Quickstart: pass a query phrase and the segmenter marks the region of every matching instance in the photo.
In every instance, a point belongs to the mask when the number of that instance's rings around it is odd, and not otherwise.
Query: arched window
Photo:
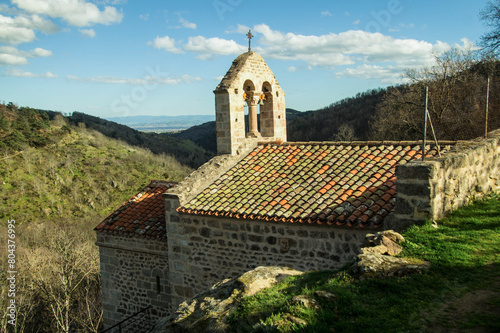
[[[258,105],[260,98],[260,92],[256,92],[254,83],[250,80],[246,80],[244,83],[243,88],[245,92],[243,96],[246,102],[248,109],[248,130],[246,136],[249,137],[260,137],[259,127],[258,120]]]

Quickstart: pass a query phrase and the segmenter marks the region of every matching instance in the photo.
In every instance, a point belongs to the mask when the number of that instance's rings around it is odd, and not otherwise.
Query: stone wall
[[[141,238],[123,237],[98,232],[96,245],[99,245],[102,288],[103,315],[104,325],[106,329],[148,306],[152,307],[150,311],[150,318],[153,322],[171,313],[172,309],[170,283],[167,277],[169,268],[167,250],[167,242]]]
[[[500,188],[500,129],[488,134],[489,139],[480,139],[472,141],[458,143],[452,150],[443,157],[430,159],[423,161],[413,161],[402,165],[398,165],[396,169],[397,183],[397,201],[394,211],[387,221],[386,228],[400,230],[416,222],[428,219],[435,220],[443,217],[448,213],[466,204],[472,199],[479,198],[490,192],[498,192]]]
[[[209,288],[215,283],[224,279],[233,277],[260,266],[286,266],[300,271],[336,269],[349,262],[357,255],[364,242],[365,234],[371,230],[348,229],[326,226],[256,221],[252,220],[238,220],[176,213],[175,209],[178,205],[175,196],[166,198],[167,216],[167,232],[169,239],[169,262],[170,268],[169,277],[172,284],[172,295],[174,303],[178,304],[197,293]]]

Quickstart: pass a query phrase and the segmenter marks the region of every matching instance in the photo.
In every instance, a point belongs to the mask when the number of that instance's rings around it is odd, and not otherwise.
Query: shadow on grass
[[[500,201],[495,197],[471,205],[455,212],[445,219],[438,222],[439,228],[435,228],[430,224],[410,228],[403,234],[407,241],[403,245],[404,250],[401,256],[421,259],[431,261],[431,269],[426,273],[403,277],[393,277],[356,281],[346,275],[339,275],[334,271],[305,273],[301,276],[291,278],[242,303],[233,316],[233,328],[239,332],[250,332],[253,330],[240,330],[243,326],[251,328],[255,323],[264,322],[265,330],[261,326],[258,331],[273,331],[289,319],[289,315],[295,316],[305,321],[307,325],[289,324],[281,331],[314,332],[421,332],[433,325],[432,318],[424,314],[432,312],[437,306],[455,298],[470,290],[490,288],[500,277]],[[320,311],[300,310],[289,301],[294,295],[307,295],[313,297],[320,305]],[[329,291],[337,296],[336,300],[330,301],[314,295],[317,290]]]

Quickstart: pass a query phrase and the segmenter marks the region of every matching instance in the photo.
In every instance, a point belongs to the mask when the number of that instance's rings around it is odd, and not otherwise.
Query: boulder
[[[397,255],[402,251],[402,247],[397,243],[405,241],[404,237],[400,234],[392,230],[385,230],[387,231],[382,231],[375,234],[367,234],[365,240],[365,246],[361,250],[363,254],[387,254],[393,256]]]
[[[253,295],[259,291],[269,287],[288,276],[304,274],[302,272],[284,267],[259,267],[233,279],[227,279],[214,285],[211,289],[198,295],[191,299],[182,303],[172,316],[162,320],[156,325],[152,332],[194,332],[226,332],[228,329],[227,318],[230,313],[235,310],[240,303],[243,297]]]
[[[397,276],[399,277],[421,272],[429,269],[430,263],[426,261],[417,259],[401,258],[378,254],[360,254],[356,261],[349,269],[349,273],[356,278],[361,280],[373,278]]]

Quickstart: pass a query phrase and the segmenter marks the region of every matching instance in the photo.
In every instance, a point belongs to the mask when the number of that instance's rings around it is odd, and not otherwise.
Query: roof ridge
[[[162,180],[158,180],[155,179],[151,180],[149,185],[147,186],[154,184],[152,183],[156,183],[156,185],[164,185],[168,186],[171,185],[175,185],[179,184],[177,182]]]
[[[417,145],[422,145],[422,140],[413,141],[407,140],[403,140],[401,141],[304,141],[288,142],[290,141],[283,142],[279,141],[267,142],[258,142],[258,145],[262,146],[269,145],[293,146],[304,145],[313,145],[344,146],[369,146],[392,145],[402,145],[406,146]],[[441,140],[443,141],[438,141],[438,145],[455,145],[464,141]],[[434,146],[434,142],[427,142],[426,146],[427,145]]]

